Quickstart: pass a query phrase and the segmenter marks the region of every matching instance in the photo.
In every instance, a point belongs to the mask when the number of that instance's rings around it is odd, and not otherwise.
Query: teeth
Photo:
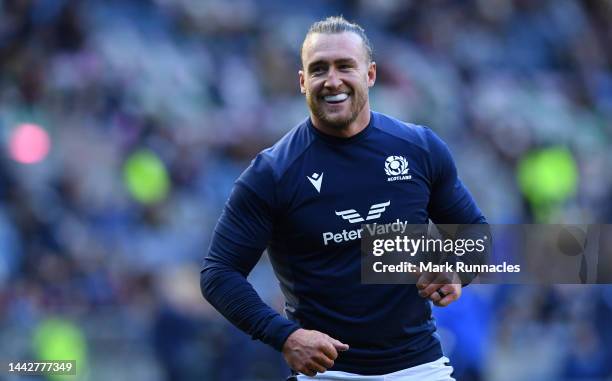
[[[339,93],[341,94],[326,96],[324,97],[325,101],[332,102],[338,102],[343,101],[348,98],[348,95],[345,93]]]

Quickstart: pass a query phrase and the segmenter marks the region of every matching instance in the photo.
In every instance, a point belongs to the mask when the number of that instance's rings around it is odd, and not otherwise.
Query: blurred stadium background
[[[412,122],[428,125],[449,143],[462,176],[492,223],[610,223],[612,219],[612,2],[567,0],[363,1],[197,0],[2,0],[0,14],[0,360],[77,358],[81,380],[282,380],[287,371],[278,353],[233,328],[201,299],[197,274],[212,230],[233,182],[256,152],[268,146],[308,114],[298,87],[299,46],[310,22],[337,13],[362,24],[373,41],[379,73],[370,98],[375,109]],[[506,286],[469,286],[458,304],[435,311],[444,345],[461,381],[612,380],[612,287],[564,285],[552,287]],[[249,278],[267,302],[280,309],[283,301],[265,256]]]

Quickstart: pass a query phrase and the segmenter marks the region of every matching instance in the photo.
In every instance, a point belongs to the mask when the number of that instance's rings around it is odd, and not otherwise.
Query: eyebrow
[[[338,64],[350,64],[355,66],[358,64],[357,63],[354,59],[350,58],[341,58],[333,61],[333,63]],[[311,63],[310,63],[307,68],[309,72],[310,71],[314,68],[321,65],[328,64],[328,62],[324,60],[319,60]]]

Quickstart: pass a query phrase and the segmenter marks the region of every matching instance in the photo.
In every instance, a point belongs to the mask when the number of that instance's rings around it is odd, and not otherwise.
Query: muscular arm
[[[432,185],[431,197],[428,208],[430,219],[436,224],[487,224],[486,220],[469,192],[459,178],[455,164],[447,145],[438,137],[432,132],[428,130],[429,138],[429,146],[432,159],[431,169]]]
[[[252,179],[267,180],[261,173],[261,161],[256,160],[237,182],[214,231],[209,252],[202,265],[200,285],[203,296],[224,316],[236,326],[254,338],[262,341],[280,351],[288,336],[299,328],[297,324],[286,319],[263,302],[246,278],[261,256],[271,235],[273,217],[270,202],[258,196],[252,188],[259,185],[248,184]]]
[[[430,152],[432,160],[431,171],[432,190],[428,209],[431,221],[436,224],[443,235],[448,233],[443,224],[461,224],[452,234],[450,238],[457,239],[482,239],[484,235],[488,235],[486,253],[490,250],[490,230],[486,220],[470,193],[459,179],[454,161],[446,144],[432,132],[428,131]],[[423,277],[418,285],[421,296],[430,298],[439,305],[447,305],[461,294],[460,290],[452,284],[447,284],[448,280],[430,279]],[[460,259],[467,264],[480,264],[486,261],[486,254],[467,255]],[[453,279],[452,283],[460,283],[465,286],[470,283],[477,274],[460,273],[458,279]],[[442,260],[452,263],[458,259],[453,253]],[[444,293],[452,293],[447,296],[435,294],[436,290],[440,290]],[[429,274],[430,278],[437,274]],[[437,277],[443,277],[440,273]],[[439,287],[444,283],[445,287]]]
[[[203,295],[218,311],[241,330],[283,352],[283,356],[291,368],[304,374],[312,376],[333,366],[339,351],[347,350],[349,346],[319,331],[300,329],[299,325],[283,317],[264,303],[246,278],[259,259],[271,236],[274,212],[273,210],[274,198],[270,191],[275,188],[263,160],[259,156],[237,182],[215,229],[209,253],[203,264],[200,284]]]

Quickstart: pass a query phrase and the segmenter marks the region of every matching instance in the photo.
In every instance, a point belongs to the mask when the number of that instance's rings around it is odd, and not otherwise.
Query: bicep
[[[449,149],[444,142],[443,142],[432,133],[433,137],[430,147],[433,162],[432,169],[431,193],[430,200],[428,207],[430,218],[434,223],[451,223],[472,224],[485,222],[481,212],[477,206],[472,196],[459,177],[456,166]]]
[[[272,212],[269,205],[244,184],[237,183],[225,206],[222,214],[215,228],[211,241],[209,253],[204,262],[204,266],[228,266],[238,271],[246,277],[258,261],[267,245],[272,229]]]

